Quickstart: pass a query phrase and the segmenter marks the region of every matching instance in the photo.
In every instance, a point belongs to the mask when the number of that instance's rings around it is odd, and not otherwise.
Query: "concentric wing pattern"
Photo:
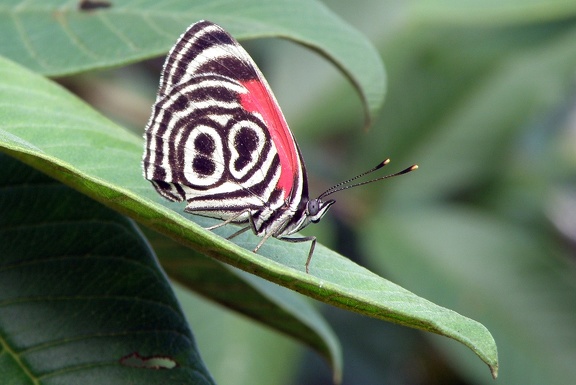
[[[225,31],[213,23],[202,21],[191,26],[179,39],[168,55],[164,66],[158,94],[151,117],[145,131],[146,146],[143,162],[144,174],[162,196],[170,200],[187,202],[186,211],[197,214],[242,222],[251,216],[256,224],[256,233],[265,233],[275,220],[284,223],[271,234],[276,237],[281,234],[297,211],[302,211],[308,199],[305,171],[299,150],[268,84],[246,51]]]

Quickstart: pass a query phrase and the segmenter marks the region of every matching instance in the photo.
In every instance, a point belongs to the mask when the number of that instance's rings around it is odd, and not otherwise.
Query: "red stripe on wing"
[[[243,86],[250,92],[240,95],[240,102],[242,106],[246,111],[259,113],[263,118],[267,126],[278,153],[281,166],[281,174],[277,186],[280,189],[284,192],[283,197],[285,198],[289,196],[294,184],[296,173],[299,172],[298,153],[294,140],[283,115],[279,107],[275,101],[270,95],[266,87],[258,80],[251,80],[242,82]]]

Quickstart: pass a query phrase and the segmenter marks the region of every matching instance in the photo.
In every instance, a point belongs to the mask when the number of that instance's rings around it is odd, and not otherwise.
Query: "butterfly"
[[[246,225],[228,238],[232,238],[248,230],[263,238],[254,249],[255,253],[270,236],[290,242],[312,242],[304,268],[307,274],[316,243],[315,236],[289,237],[310,224],[318,222],[335,202],[324,198],[338,191],[409,172],[417,168],[416,164],[395,174],[355,184],[349,183],[384,166],[390,160],[385,160],[372,169],[327,190],[314,199],[309,199],[307,174],[302,155],[292,133],[266,80],[249,55],[231,35],[219,26],[208,21],[200,21],[190,26],[180,37],[167,56],[162,72],[158,93],[145,132],[145,149],[143,159],[144,177],[150,181],[160,195],[171,201],[186,201],[185,212],[224,220],[209,230],[231,223],[238,223]]]

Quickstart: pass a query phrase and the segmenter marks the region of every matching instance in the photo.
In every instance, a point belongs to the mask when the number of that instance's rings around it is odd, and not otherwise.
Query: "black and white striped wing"
[[[255,213],[265,208],[272,212],[290,201],[295,206],[303,194],[307,195],[303,165],[297,146],[274,97],[262,75],[244,49],[223,29],[207,21],[201,21],[191,26],[179,39],[168,55],[164,66],[157,99],[145,131],[144,175],[162,196],[174,201],[187,201],[186,211],[224,219],[230,218],[248,209]]]

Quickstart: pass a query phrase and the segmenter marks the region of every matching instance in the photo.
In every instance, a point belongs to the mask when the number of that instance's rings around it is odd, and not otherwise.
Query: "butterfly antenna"
[[[347,184],[362,177],[375,171],[383,167],[389,163],[390,163],[390,159],[385,159],[385,160],[381,162],[376,166],[369,170],[358,175],[354,177],[339,183],[331,187],[320,195],[319,198],[329,195],[338,190],[339,187],[343,185]]]
[[[378,181],[405,174],[418,169],[418,165],[413,165],[396,173],[391,174],[362,182],[349,185],[349,183],[375,171],[376,171],[388,164],[390,161],[390,159],[386,159],[371,169],[345,181],[339,183],[333,186],[321,194],[318,199],[322,198],[337,192],[351,188],[360,186]]]

